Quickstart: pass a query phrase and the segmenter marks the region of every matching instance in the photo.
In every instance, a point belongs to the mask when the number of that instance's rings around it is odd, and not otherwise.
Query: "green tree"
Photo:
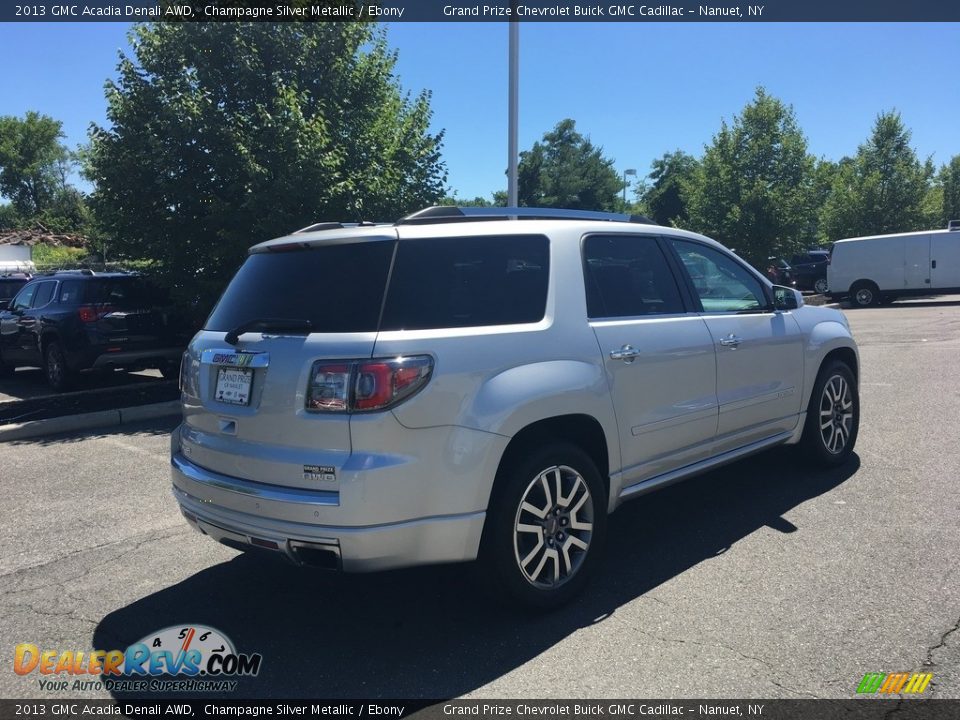
[[[724,121],[705,152],[688,185],[688,210],[691,227],[715,238],[755,264],[762,263],[771,254],[787,254],[810,244],[810,234],[813,224],[812,194],[815,160],[807,151],[807,143],[797,124],[793,109],[759,87],[753,99],[729,125]]]
[[[592,210],[615,210],[622,204],[618,196],[623,187],[623,181],[613,166],[613,160],[604,157],[601,148],[576,131],[574,119],[565,119],[560,122],[529,150],[521,152],[518,170],[518,198],[520,206],[562,208]]]
[[[921,161],[910,146],[911,132],[903,125],[899,112],[880,113],[876,120],[870,138],[858,148],[856,156],[850,161],[840,165],[833,181],[830,195],[823,207],[820,218],[820,232],[823,240],[835,240],[846,237],[911,231],[925,229],[931,221],[927,199],[934,171],[931,160]]]
[[[452,196],[446,196],[440,200],[438,204],[442,206],[478,207],[490,207],[494,204],[485,198],[477,196],[472,199],[465,198],[457,196],[455,192]]]
[[[426,92],[413,97],[403,92],[394,73],[397,54],[388,49],[384,33],[366,23],[159,23],[135,26],[130,37],[134,56],[121,56],[117,81],[106,83],[108,127],[92,127],[86,172],[96,185],[94,205],[99,220],[112,237],[112,252],[156,261],[161,272],[174,272],[189,284],[202,283],[201,291],[209,298],[218,292],[250,245],[320,220],[391,220],[441,199],[446,175],[440,156],[442,133],[430,133],[430,95]]]
[[[20,226],[21,222],[20,216],[13,204],[9,203],[2,203],[0,206],[0,230],[4,230],[15,229]]]
[[[956,155],[946,164],[942,166],[937,176],[937,187],[939,191],[939,206],[936,210],[940,226],[944,228],[949,220],[960,219],[960,155]]]
[[[688,220],[687,205],[687,190],[693,178],[698,164],[697,159],[681,150],[666,153],[652,162],[652,172],[648,176],[651,182],[641,186],[638,197],[647,214],[660,225],[684,226]]]
[[[66,178],[69,168],[70,153],[61,141],[64,137],[62,122],[30,110],[23,118],[8,116],[0,117],[0,194],[9,199],[20,218],[30,218],[50,208],[66,185]]]

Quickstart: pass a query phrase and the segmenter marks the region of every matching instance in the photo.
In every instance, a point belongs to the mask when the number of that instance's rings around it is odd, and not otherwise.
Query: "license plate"
[[[215,399],[220,402],[239,405],[249,405],[250,399],[250,392],[253,376],[253,369],[224,367],[218,369]]]

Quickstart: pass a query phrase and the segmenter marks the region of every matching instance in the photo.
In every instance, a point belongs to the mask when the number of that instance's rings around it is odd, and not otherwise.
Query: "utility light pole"
[[[636,169],[626,169],[623,173],[623,208],[626,213],[626,202],[627,176],[636,176],[637,174]]]
[[[512,19],[509,23],[509,37],[508,126],[508,207],[518,207],[518,79],[519,47],[519,23]],[[516,0],[511,3],[513,9],[513,16],[516,17]]]

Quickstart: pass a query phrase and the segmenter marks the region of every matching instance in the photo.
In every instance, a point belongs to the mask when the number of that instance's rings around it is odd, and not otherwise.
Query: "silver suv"
[[[773,446],[800,443],[806,457],[822,466],[842,464],[855,446],[859,417],[857,348],[842,312],[804,305],[797,291],[772,285],[738,257],[709,238],[622,215],[520,208],[429,208],[388,226],[321,224],[254,247],[183,358],[181,377],[184,422],[171,436],[173,491],[185,517],[196,529],[234,548],[271,550],[299,564],[356,571],[480,559],[492,583],[526,604],[544,607],[563,603],[583,586],[602,549],[608,515],[627,499]]]

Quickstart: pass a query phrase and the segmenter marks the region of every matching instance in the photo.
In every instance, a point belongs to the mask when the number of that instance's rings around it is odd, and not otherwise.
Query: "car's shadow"
[[[588,590],[568,607],[543,615],[520,612],[491,598],[473,579],[472,565],[436,567],[360,576],[342,576],[293,567],[279,561],[244,555],[204,570],[179,583],[142,598],[105,616],[94,631],[93,644],[97,649],[122,649],[152,632],[173,625],[191,623],[207,624],[228,634],[240,652],[260,652],[264,658],[260,676],[242,681],[235,695],[241,697],[356,697],[436,698],[458,696],[497,679],[545,651],[580,628],[603,621],[623,606],[703,561],[723,553],[742,538],[767,525],[782,532],[804,531],[782,517],[788,510],[845,482],[860,466],[856,455],[843,467],[827,472],[809,472],[784,451],[775,451],[721,469],[629,503],[612,516],[606,558]]]

